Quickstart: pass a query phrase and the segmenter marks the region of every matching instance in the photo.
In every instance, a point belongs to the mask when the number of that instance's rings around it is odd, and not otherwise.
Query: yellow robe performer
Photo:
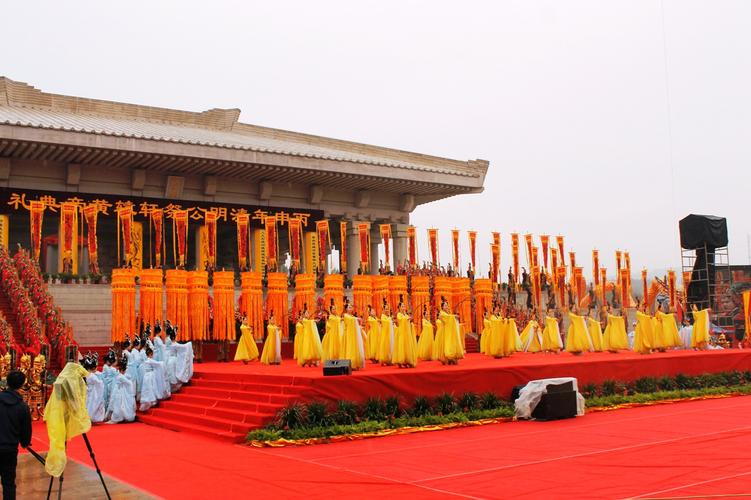
[[[397,324],[395,329],[394,346],[394,351],[392,363],[404,367],[415,367],[417,364],[417,345],[413,327],[409,316],[402,312],[397,313]]]
[[[628,349],[628,338],[625,326],[624,317],[608,314],[608,320],[603,337],[603,349],[607,350],[611,352],[615,352]]]
[[[301,349],[302,335],[303,329],[302,318],[296,323],[295,330],[294,342],[293,359],[297,360]]]
[[[653,337],[654,335],[652,317],[649,315],[637,310],[636,314],[637,318],[637,323],[634,335],[634,340],[633,351],[645,354],[650,353],[654,344]]]
[[[651,317],[652,335],[653,343],[652,347],[659,350],[664,352],[669,345],[665,341],[662,324],[659,318],[658,319],[657,315]]]
[[[694,309],[692,312],[694,320],[693,331],[692,329],[691,346],[694,348],[702,349],[706,347],[709,341],[709,313],[708,309],[698,310]]]
[[[373,361],[377,361],[378,357],[378,351],[380,343],[380,333],[381,325],[380,320],[371,314],[369,315],[367,320],[368,328],[368,333],[366,343],[366,358]]]
[[[530,320],[523,330],[520,336],[521,337],[522,351],[535,353],[542,351],[542,333],[536,320]]]
[[[657,316],[661,324],[664,342],[667,347],[681,347],[682,343],[674,314],[670,313],[664,313],[658,310]]]
[[[331,314],[326,321],[326,330],[323,339],[322,344],[324,356],[324,360],[339,359],[342,354],[341,343],[342,345],[342,325],[341,318],[335,314]]]
[[[260,360],[262,364],[266,364],[268,365],[281,363],[281,335],[280,328],[271,322],[267,327],[267,336],[263,348]]]
[[[445,310],[440,312],[439,317],[440,324],[439,329],[439,333],[436,337],[434,353],[435,353],[435,358],[443,363],[455,364],[464,357],[460,334],[460,327],[456,315],[448,313]]]
[[[342,355],[343,359],[350,359],[352,370],[358,370],[363,368],[365,364],[365,355],[362,334],[358,318],[348,313],[344,313],[344,331],[342,347]]]
[[[481,334],[480,343],[480,351],[482,354],[489,355],[489,346],[491,334],[490,321],[489,315],[485,314],[487,315],[483,318],[483,329]]]
[[[601,327],[600,322],[592,318],[587,318],[587,325],[594,351],[597,352],[601,352],[603,349],[603,335]]]
[[[434,336],[434,329],[432,323],[427,319],[423,317],[422,324],[422,331],[417,346],[417,355],[419,360],[428,361],[433,360]]]
[[[580,353],[594,349],[588,333],[584,317],[580,315],[572,313],[568,313],[570,323],[566,338],[566,351],[573,353]]]
[[[317,327],[314,321],[308,318],[302,319],[302,328],[300,346],[300,350],[298,354],[297,361],[298,365],[303,366],[317,366],[323,358],[323,350]]]
[[[240,328],[241,332],[241,336],[237,346],[237,348],[234,359],[236,361],[242,361],[246,363],[249,361],[255,361],[259,359],[259,352],[255,340],[253,336],[251,327],[246,324],[244,319]]]
[[[393,321],[391,317],[385,313],[381,315],[380,337],[377,360],[382,364],[391,364],[393,356],[394,337],[395,337]]]
[[[563,347],[558,321],[555,317],[545,316],[545,325],[542,338],[542,349],[546,352],[559,352]]]

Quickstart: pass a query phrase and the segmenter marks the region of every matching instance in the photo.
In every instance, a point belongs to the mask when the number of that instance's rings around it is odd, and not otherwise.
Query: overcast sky
[[[2,11],[0,75],[27,82],[45,91],[198,111],[216,107],[240,107],[241,121],[466,160],[479,158],[491,161],[484,194],[459,197],[418,207],[411,221],[422,230],[430,226],[441,228],[441,257],[449,259],[449,228],[480,230],[480,263],[487,267],[491,229],[503,232],[503,266],[509,265],[509,232],[562,234],[582,265],[589,267],[592,248],[600,248],[602,265],[612,268],[615,248],[630,249],[635,268],[680,266],[677,221],[688,213],[706,213],[728,217],[733,263],[748,264],[747,234],[751,233],[751,98],[751,2],[743,1],[652,0],[603,1],[370,1],[165,2],[133,0],[121,3],[94,1],[5,2]]]

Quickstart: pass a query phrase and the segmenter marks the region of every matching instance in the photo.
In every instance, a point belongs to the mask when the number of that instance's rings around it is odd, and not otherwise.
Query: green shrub
[[[427,397],[419,396],[414,399],[411,410],[410,414],[415,417],[421,417],[430,414],[432,414],[433,410],[431,406],[430,401]]]
[[[744,376],[742,372],[735,370],[737,371],[728,372],[724,374],[725,381],[725,385],[731,386],[743,384],[744,380]]]
[[[634,389],[636,393],[653,393],[657,391],[658,387],[656,378],[652,377],[643,377],[638,379],[634,383]]]
[[[586,398],[590,398],[596,396],[597,394],[597,385],[593,383],[583,385],[580,391],[582,395]]]
[[[386,415],[386,406],[384,402],[379,398],[370,398],[365,401],[363,406],[362,413],[365,420],[371,421],[375,421],[384,419]]]
[[[675,379],[669,376],[662,376],[657,382],[659,390],[664,391],[671,391],[677,389],[678,387]]]
[[[678,389],[686,390],[692,388],[692,382],[691,377],[684,374],[677,374],[675,377],[675,382]]]
[[[453,413],[457,410],[457,405],[455,400],[453,394],[447,393],[442,393],[435,398],[435,407],[437,412],[441,415],[447,415]]]
[[[479,402],[479,398],[477,394],[472,392],[466,392],[461,395],[458,402],[459,407],[465,411],[469,411],[477,408]]]
[[[385,415],[388,417],[394,418],[400,415],[401,412],[399,399],[396,395],[385,399]]]
[[[336,424],[343,425],[350,425],[359,421],[358,414],[358,410],[357,406],[354,402],[345,400],[339,400],[337,404],[336,410],[333,415],[333,419]]]
[[[328,414],[328,407],[326,403],[319,401],[312,401],[307,406],[307,416],[308,424],[312,427],[322,427],[330,424],[330,418]]]
[[[604,396],[611,396],[615,394],[617,389],[617,385],[616,381],[612,380],[606,380],[602,383],[601,390],[601,394]]]
[[[486,392],[488,393],[483,393],[480,397],[480,408],[484,410],[491,410],[500,407],[502,402],[500,398],[496,394],[491,392]]]
[[[277,415],[276,426],[282,429],[289,429],[300,428],[306,426],[307,422],[305,408],[303,404],[295,402],[281,409]]]

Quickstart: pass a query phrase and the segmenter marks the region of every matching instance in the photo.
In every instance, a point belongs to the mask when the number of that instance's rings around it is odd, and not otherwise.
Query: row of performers
[[[311,319],[306,306],[296,326],[294,341],[294,358],[300,366],[317,366],[324,359],[350,359],[353,369],[364,369],[366,360],[384,365],[395,365],[401,367],[415,367],[419,361],[437,360],[444,364],[455,364],[465,355],[464,340],[457,316],[451,313],[447,301],[442,300],[441,310],[434,326],[425,307],[422,316],[422,332],[418,340],[412,318],[401,300],[397,312],[393,317],[386,302],[380,317],[376,317],[372,307],[368,307],[367,317],[362,323],[354,314],[351,302],[345,300],[345,314],[339,317],[332,301],[326,324],[325,333],[321,342],[315,321]],[[679,333],[675,314],[658,311],[653,315],[637,310],[635,330],[630,337],[627,333],[625,319],[621,316],[608,313],[605,326],[593,318],[572,311],[568,313],[569,325],[565,337],[561,332],[561,321],[551,314],[545,316],[542,325],[532,318],[519,334],[514,318],[502,317],[500,304],[494,304],[492,311],[486,311],[483,330],[480,339],[480,349],[483,354],[498,358],[509,356],[516,352],[559,352],[563,350],[576,355],[588,352],[632,350],[641,353],[684,347],[684,342]],[[267,329],[267,336],[260,357],[248,322],[244,318],[235,359],[245,362],[259,360],[265,364],[279,364],[281,360],[281,332],[272,314]],[[694,310],[690,346],[697,349],[707,348],[709,339],[709,310]]]
[[[573,354],[581,354],[588,351],[605,351],[616,352],[630,349],[636,352],[647,354],[656,351],[685,347],[685,343],[680,334],[675,314],[665,312],[658,310],[652,315],[645,311],[637,311],[635,329],[631,337],[627,333],[624,317],[608,313],[604,332],[600,322],[596,319],[578,314],[574,311],[568,313],[569,324],[564,341],[561,333],[559,319],[549,314],[545,316],[543,326],[532,318],[519,335],[514,318],[501,317],[499,306],[495,306],[492,314],[486,312],[480,346],[481,352],[489,356],[500,357],[508,356],[518,351],[529,352],[559,352],[564,349]],[[707,348],[709,338],[709,315],[707,309],[699,311],[695,309],[693,313],[694,323],[691,333],[690,346],[697,349]]]
[[[352,302],[345,298],[344,315],[338,316],[333,299],[325,326],[325,334],[321,340],[315,320],[311,318],[306,304],[295,329],[294,346],[294,358],[300,366],[317,366],[323,361],[333,359],[349,359],[353,370],[364,369],[367,360],[384,365],[393,365],[404,368],[417,366],[418,360],[437,360],[444,364],[456,364],[464,357],[465,351],[464,341],[457,315],[452,314],[447,301],[443,299],[435,327],[429,319],[427,308],[422,309],[422,332],[417,341],[413,319],[407,312],[406,306],[401,298],[396,314],[392,315],[388,303],[384,300],[382,314],[377,318],[372,307],[368,307],[367,317],[363,322],[354,314]],[[279,364],[281,360],[281,331],[271,311],[269,319],[266,339],[260,356],[246,318],[242,319],[241,336],[234,359],[246,362],[258,360],[264,364]]]
[[[104,363],[101,371],[96,371],[99,363],[98,354],[87,353],[80,362],[89,373],[86,379],[87,387],[87,409],[92,422],[105,422],[109,423],[130,422],[135,419],[136,410],[145,411],[154,406],[161,400],[168,398],[193,376],[193,351],[191,342],[182,344],[175,341],[178,327],[174,326],[167,320],[163,331],[157,320],[152,338],[151,325],[147,325],[142,336],[134,336],[133,341],[127,335],[119,358],[114,349],[110,349],[104,359]]]

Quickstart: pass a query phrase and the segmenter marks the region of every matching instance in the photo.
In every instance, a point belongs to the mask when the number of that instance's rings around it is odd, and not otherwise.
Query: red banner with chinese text
[[[133,221],[133,209],[132,205],[126,205],[121,207],[117,210],[118,214],[118,220],[120,228],[122,232],[122,248],[124,248],[125,259],[124,259],[126,267],[130,265],[132,257],[131,252],[132,225]]]
[[[477,231],[469,231],[468,234],[469,245],[470,255],[470,262],[473,273],[476,271],[476,241]]]
[[[499,245],[500,247],[501,243],[501,236],[500,232],[491,232],[493,240],[493,244]]]
[[[173,213],[173,229],[175,236],[173,243],[176,238],[177,246],[177,268],[182,269],[185,267],[187,259],[187,241],[188,223],[189,223],[187,210],[179,210],[174,212]]]
[[[43,220],[43,216],[46,206],[42,201],[29,201],[30,221],[30,234],[32,250],[34,260],[38,262],[40,257],[41,243],[41,237]]]
[[[360,262],[363,273],[367,273],[370,268],[370,223],[358,223],[357,227],[360,246]]]
[[[491,268],[491,279],[493,283],[497,283],[499,278],[500,256],[500,245],[496,244],[491,244],[491,253],[492,257]]]
[[[560,259],[560,264],[561,266],[565,266],[565,258],[564,241],[564,237],[560,235],[558,235],[557,237],[556,235],[556,240],[558,248],[558,252]]]
[[[595,286],[599,285],[600,281],[599,264],[599,254],[598,250],[594,249],[592,253],[593,269],[593,279]]]
[[[238,262],[239,266],[241,272],[246,272],[248,270],[249,258],[249,225],[250,217],[248,213],[241,213],[236,216],[236,222]]]
[[[676,274],[674,270],[668,270],[667,278],[669,303],[670,310],[671,312],[676,310]]]
[[[164,213],[163,209],[160,208],[151,210],[149,214],[154,233],[154,248],[156,268],[161,268],[163,264],[162,249],[163,251],[163,221]]]
[[[387,270],[391,269],[390,250],[391,228],[391,224],[380,224],[379,227],[380,235],[384,246],[385,262],[385,267]]]
[[[557,289],[559,297],[559,307],[565,308],[567,304],[566,283],[565,284],[566,278],[567,269],[565,265],[561,265],[556,269],[557,281]]]
[[[526,253],[528,267],[531,271],[533,265],[532,256],[533,237],[532,234],[524,234]]]
[[[607,279],[607,268],[600,268],[600,282],[601,284],[600,288],[601,294],[601,305],[605,305],[607,303],[606,299]]]
[[[331,243],[330,237],[329,222],[328,220],[320,220],[316,222],[316,229],[318,244],[319,261],[318,266],[320,270],[326,269],[326,263],[328,256]]]
[[[437,229],[428,229],[428,236],[429,250],[431,261],[431,263],[434,268],[438,266],[438,254]]]
[[[630,298],[628,288],[628,269],[621,268],[619,272],[619,277],[621,296],[621,307],[623,311],[630,306]]]
[[[87,241],[89,256],[89,261],[90,273],[97,274],[99,273],[98,262],[98,252],[97,229],[97,219],[99,211],[95,204],[90,204],[83,207],[83,214],[87,227]]]
[[[347,272],[347,231],[348,221],[339,221],[340,229],[340,272],[345,273]]]
[[[77,204],[70,202],[63,202],[60,206],[60,226],[62,229],[62,240],[60,244],[64,269],[68,269],[72,273],[73,265],[74,235],[76,231],[78,219],[78,208]]]
[[[296,270],[299,272],[300,268],[301,252],[302,226],[301,220],[298,218],[290,218],[288,221],[288,234],[290,255]]]
[[[452,264],[454,268],[455,272],[459,273],[459,230],[455,229],[451,231],[452,237]]]
[[[543,273],[549,270],[548,264],[549,262],[549,235],[540,235],[543,263]]]
[[[278,251],[277,216],[268,216],[264,219],[266,235],[266,257],[268,265],[270,271],[277,271]]]
[[[573,281],[572,285],[576,293],[577,301],[577,305],[581,303],[586,291],[585,286],[583,275],[583,267],[574,267],[573,272],[572,281]]]
[[[551,248],[551,272],[552,282],[555,288],[557,281],[558,256],[558,252],[556,248]]]
[[[648,306],[650,305],[649,291],[647,283],[648,279],[648,273],[647,269],[642,269],[641,274],[642,279],[643,295],[643,303]]]
[[[511,234],[512,246],[512,256],[513,272],[514,284],[519,283],[519,236],[516,232]]]
[[[217,211],[207,211],[205,214],[204,222],[206,230],[207,242],[207,254],[208,266],[212,269],[216,268],[217,245]]]
[[[417,250],[416,233],[416,229],[414,226],[410,226],[407,228],[408,248],[408,253],[410,266],[415,267],[417,264]]]

